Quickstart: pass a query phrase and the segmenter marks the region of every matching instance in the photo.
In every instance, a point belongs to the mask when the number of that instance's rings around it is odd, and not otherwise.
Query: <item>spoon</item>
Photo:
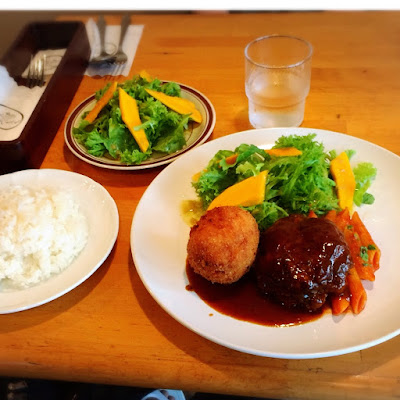
[[[90,60],[90,64],[110,64],[114,63],[115,59],[115,56],[110,54],[105,51],[105,30],[106,26],[104,18],[102,15],[100,15],[97,22],[100,38],[100,54]]]

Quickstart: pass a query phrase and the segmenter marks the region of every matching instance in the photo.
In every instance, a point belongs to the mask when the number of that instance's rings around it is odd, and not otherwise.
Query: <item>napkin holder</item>
[[[24,84],[22,76],[31,60],[31,56],[40,50],[57,49],[67,49],[54,73],[50,78],[45,89],[19,137],[14,140],[2,141],[0,136],[0,174],[31,168],[39,168],[72,100],[87,67],[91,51],[85,26],[82,22],[41,22],[26,25],[0,61],[1,65],[5,66],[9,74],[19,84]]]

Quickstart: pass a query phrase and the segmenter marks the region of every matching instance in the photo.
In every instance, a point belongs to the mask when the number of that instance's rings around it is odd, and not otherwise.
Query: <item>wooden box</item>
[[[10,124],[1,124],[1,122],[14,117],[21,118],[16,112],[18,110],[8,110],[4,106],[0,108],[0,174],[31,168],[39,168],[50,145],[61,123],[86,70],[90,54],[90,47],[85,26],[82,22],[43,22],[27,24],[2,58],[0,62],[19,85],[23,85],[27,82],[23,75],[31,60],[31,56],[41,50],[66,49],[58,65],[46,84],[45,88],[26,124],[18,137],[5,140],[5,129],[9,129]]]

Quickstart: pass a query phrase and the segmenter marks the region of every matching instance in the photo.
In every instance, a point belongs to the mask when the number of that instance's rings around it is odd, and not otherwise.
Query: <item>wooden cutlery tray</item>
[[[0,174],[31,168],[39,168],[50,145],[59,127],[85,72],[90,55],[90,47],[85,26],[82,22],[43,22],[28,24],[20,33],[0,61],[0,65],[5,66],[9,74],[20,85],[24,84],[23,73],[31,61],[31,56],[40,50],[59,49],[66,49],[54,73],[49,80],[34,110],[17,140],[2,141],[0,126]]]

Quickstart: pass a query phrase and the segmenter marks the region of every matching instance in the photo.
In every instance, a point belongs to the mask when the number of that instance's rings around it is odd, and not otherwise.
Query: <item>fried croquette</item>
[[[257,222],[251,214],[247,211],[235,206],[221,206],[207,211],[191,229],[187,247],[188,257],[188,264],[197,273],[206,279],[214,283],[229,284],[236,282],[249,270],[255,260],[260,236]]]

